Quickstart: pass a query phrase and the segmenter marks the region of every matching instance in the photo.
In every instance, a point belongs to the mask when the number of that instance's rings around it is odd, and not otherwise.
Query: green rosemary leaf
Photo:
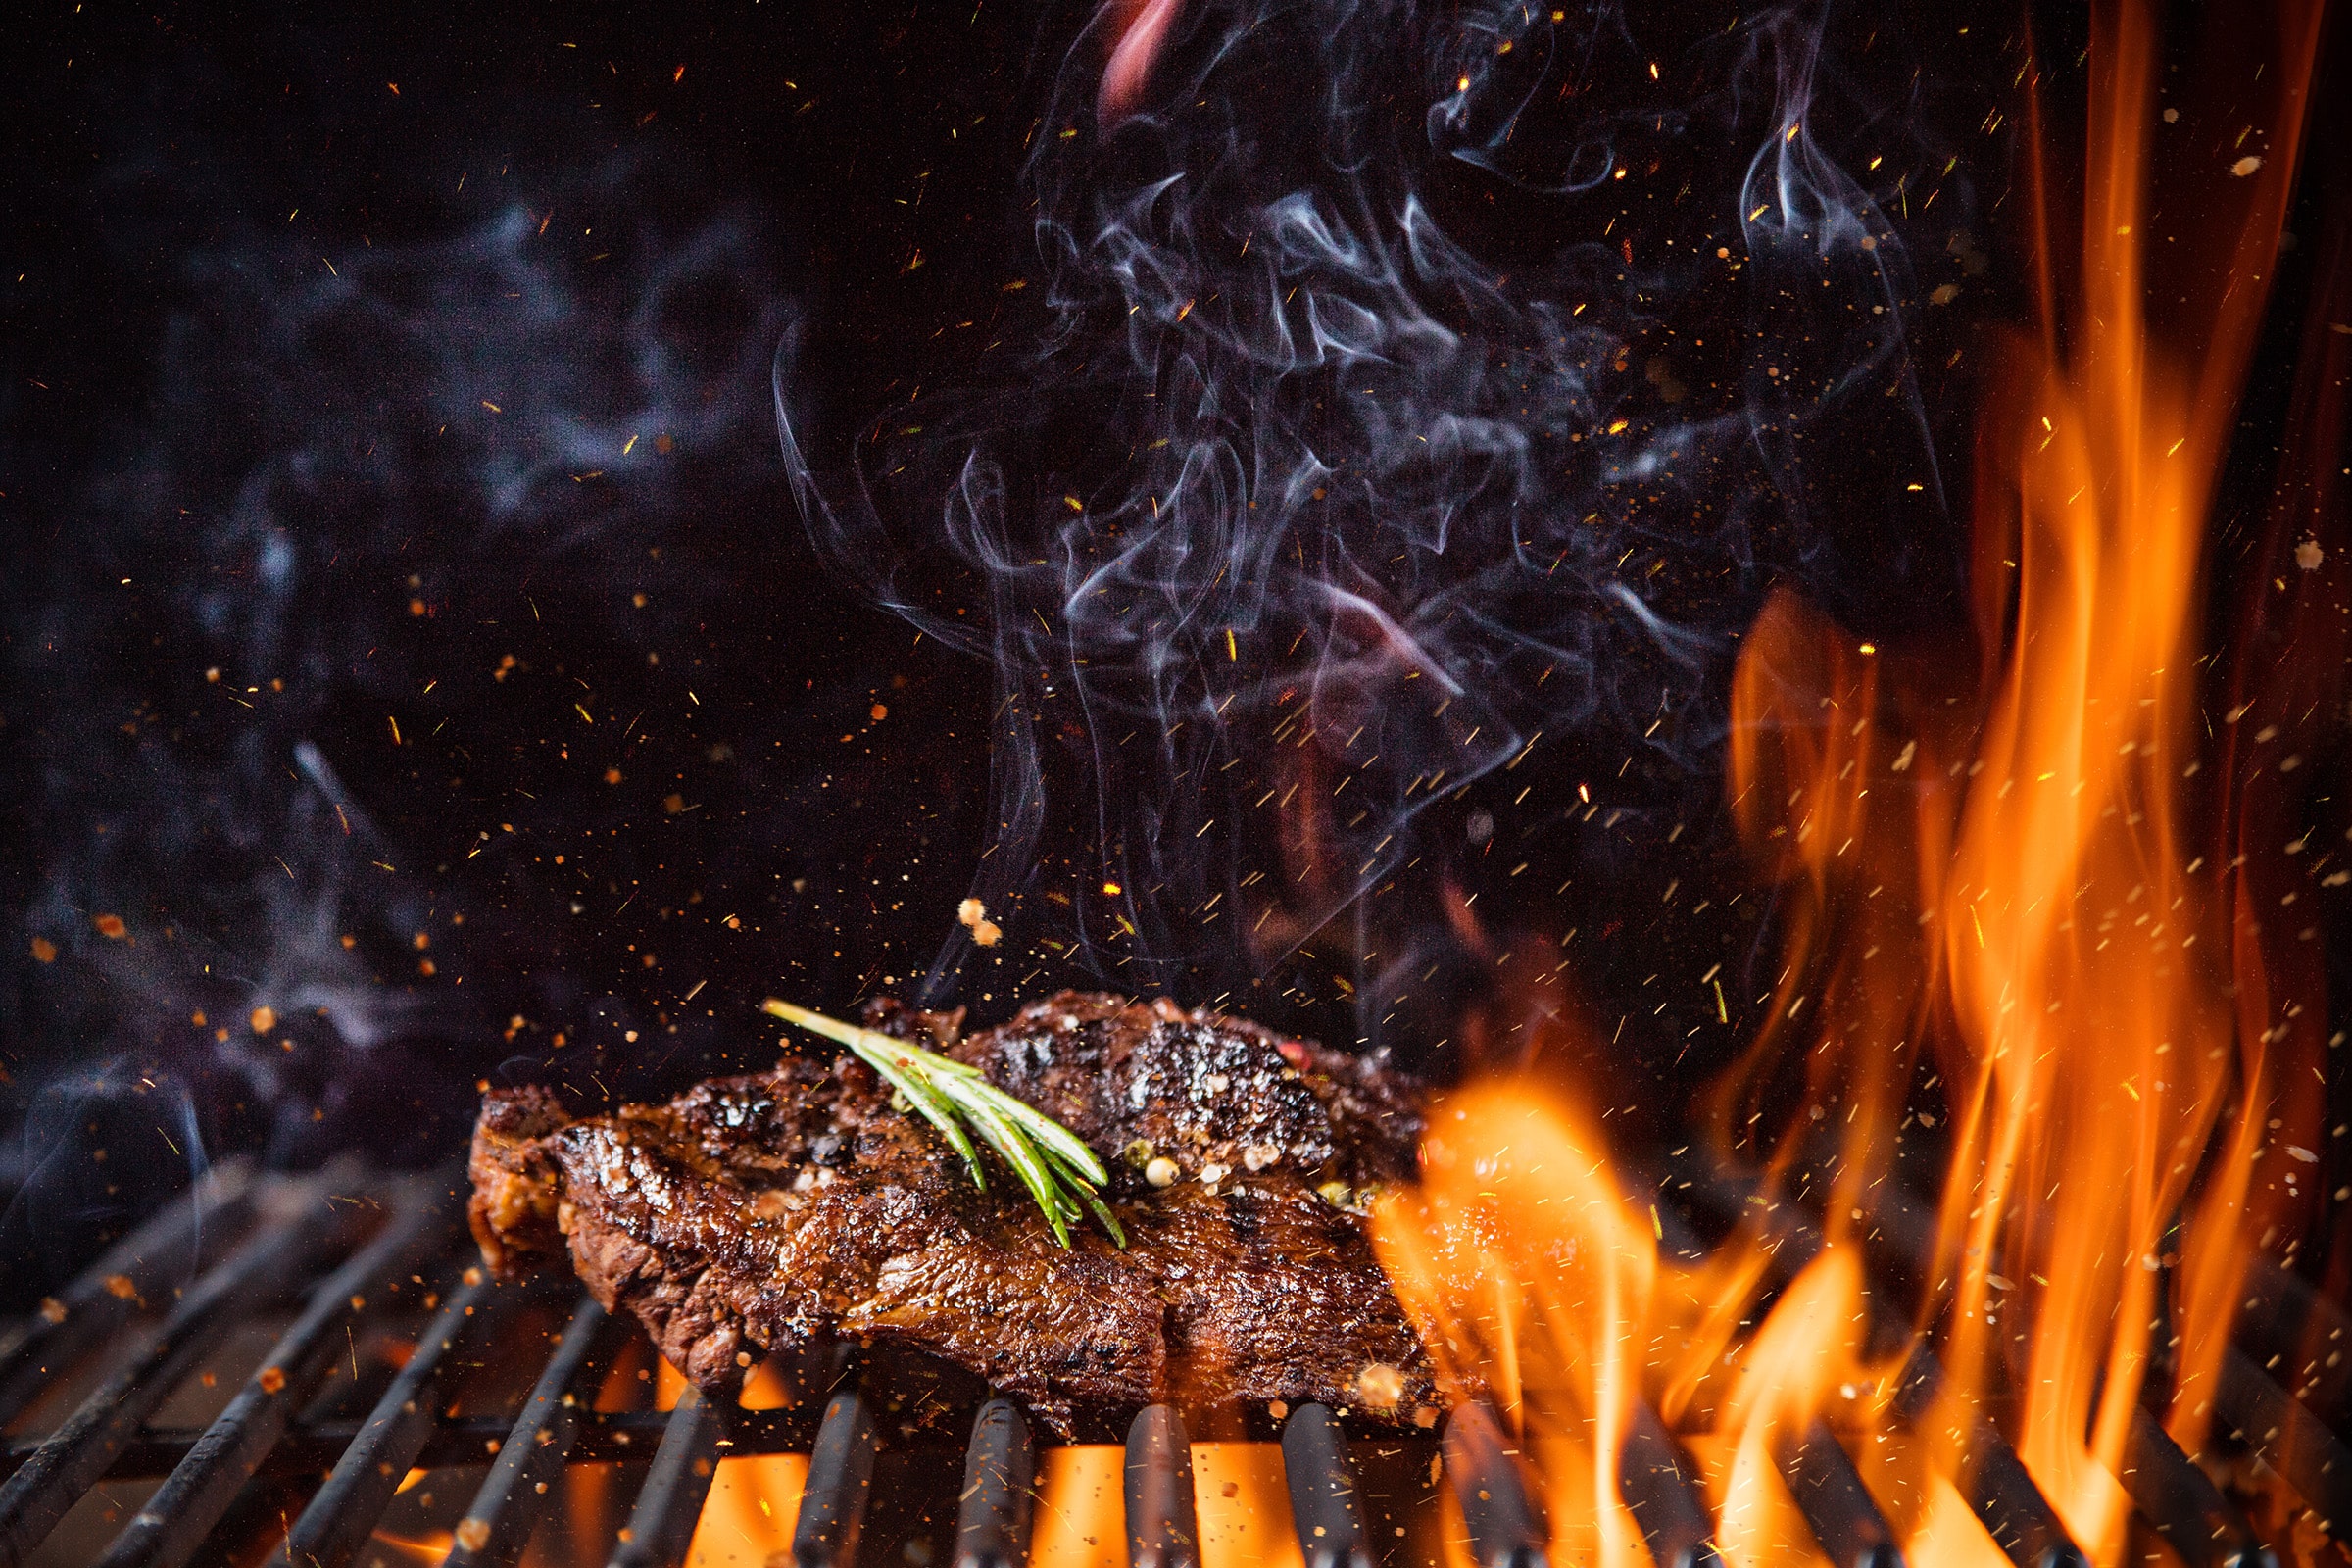
[[[1071,1246],[1064,1209],[1068,1205],[1047,1161],[1027,1140],[1004,1120],[995,1108],[979,1099],[958,1097],[957,1102],[981,1137],[1012,1166],[1038,1202],[1062,1247]],[[958,1083],[951,1093],[970,1087]]]
[[[1084,1188],[1079,1190],[1083,1200],[1112,1239],[1117,1248],[1125,1249],[1127,1237],[1108,1206],[1092,1188]]]
[[[1016,1172],[1064,1247],[1071,1246],[1069,1226],[1091,1211],[1118,1246],[1125,1247],[1125,1234],[1098,1190],[1107,1184],[1107,1174],[1094,1152],[1065,1126],[989,1083],[979,1069],[898,1039],[769,998],[762,1010],[847,1047],[890,1083],[964,1158],[978,1187],[986,1189],[984,1171],[969,1134],[975,1133]]]
[[[858,1054],[899,1091],[925,1118],[933,1124],[963,1158],[978,1188],[985,1192],[987,1183],[977,1152],[957,1120],[956,1107],[940,1094],[938,1088],[915,1071],[902,1070],[902,1063],[886,1060],[879,1054]]]
[[[1096,1188],[1107,1185],[1108,1175],[1091,1149],[1059,1123],[983,1080],[975,1078],[973,1090],[1033,1136],[1043,1146],[1060,1155],[1064,1163]]]
[[[957,1119],[954,1107],[941,1096],[926,1069],[931,1061],[945,1060],[889,1036],[845,1023],[770,998],[763,1004],[763,1010],[849,1046],[853,1053],[882,1075],[924,1118],[932,1123],[963,1158],[978,1188],[986,1191],[986,1177],[976,1150]]]
[[[1102,1200],[1095,1184],[1082,1173],[1069,1168],[1053,1150],[1047,1149],[1048,1159],[1065,1188],[1093,1211],[1116,1244],[1123,1248],[1126,1244],[1124,1233],[1109,1208]]]
[[[887,1035],[826,1016],[770,997],[762,1004],[762,1011],[849,1047],[862,1054],[868,1050],[880,1050],[894,1054],[913,1052],[918,1049]]]

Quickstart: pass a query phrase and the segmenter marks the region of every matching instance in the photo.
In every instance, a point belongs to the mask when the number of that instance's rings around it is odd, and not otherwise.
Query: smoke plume
[[[832,438],[801,390],[807,337],[788,335],[775,380],[786,459],[816,545],[893,612],[991,663],[998,674],[992,820],[973,894],[1125,987],[1227,994],[1319,935],[1343,929],[1364,1039],[1419,977],[1482,946],[1477,896],[1499,804],[1543,781],[1562,822],[1604,803],[1663,822],[1710,767],[1732,641],[1776,576],[1932,577],[1945,499],[1909,336],[1925,305],[1910,257],[1931,191],[1936,232],[1966,233],[1970,203],[1889,11],[1809,5],[1671,20],[1611,5],[1324,3],[1105,7],[1076,29],[1029,135],[1034,254],[995,286],[989,349],[932,371],[850,441]],[[933,969],[939,994],[979,955],[959,933]],[[1868,561],[1840,552],[1839,516],[1872,516]]]

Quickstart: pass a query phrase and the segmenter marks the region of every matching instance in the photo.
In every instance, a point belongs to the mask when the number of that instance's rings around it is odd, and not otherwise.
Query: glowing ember
[[[433,1565],[441,1564],[455,1547],[455,1537],[449,1531],[436,1531],[416,1537],[407,1537],[380,1530],[371,1535],[370,1542],[387,1549],[386,1555],[395,1561]]]
[[[797,1455],[771,1455],[719,1460],[686,1559],[691,1568],[760,1568],[780,1556],[788,1561],[791,1534],[807,1473],[807,1458]]]
[[[1032,1559],[1058,1568],[1123,1568],[1127,1557],[1123,1496],[1125,1449],[1108,1446],[1083,1446],[1049,1448],[1039,1453],[1036,1480],[1038,1501],[1033,1517]]]

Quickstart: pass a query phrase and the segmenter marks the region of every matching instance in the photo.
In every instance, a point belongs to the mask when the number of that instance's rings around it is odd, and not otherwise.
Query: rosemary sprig
[[[770,998],[763,1003],[764,1012],[839,1043],[876,1070],[964,1159],[976,1185],[985,1192],[988,1182],[971,1136],[975,1134],[1012,1168],[1037,1201],[1062,1247],[1070,1246],[1069,1226],[1090,1211],[1118,1246],[1125,1247],[1124,1233],[1099,1193],[1108,1182],[1107,1172],[1090,1149],[1064,1126],[990,1084],[978,1069],[889,1036]]]

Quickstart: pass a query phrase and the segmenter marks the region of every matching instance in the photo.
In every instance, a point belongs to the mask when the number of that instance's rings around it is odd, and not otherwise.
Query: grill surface
[[[466,1565],[604,1561],[612,1568],[666,1568],[684,1562],[722,1459],[786,1452],[809,1456],[788,1554],[792,1568],[855,1568],[873,1522],[928,1481],[954,1568],[1022,1568],[1034,1531],[1038,1449],[1019,1406],[996,1397],[973,1411],[963,1456],[902,1426],[858,1388],[850,1360],[764,1409],[712,1405],[688,1389],[667,1411],[652,1408],[653,1369],[643,1337],[574,1291],[495,1283],[470,1264],[456,1176],[377,1178],[352,1168],[268,1179],[228,1166],[119,1244],[29,1319],[0,1332],[0,1414],[13,1434],[0,1453],[0,1565],[97,1562],[108,1568],[271,1561],[322,1568],[379,1560]],[[1442,1439],[1350,1443],[1342,1412],[1311,1404],[1278,1414],[1290,1516],[1306,1568],[1392,1568],[1436,1557],[1435,1520],[1454,1518],[1476,1568],[1544,1568],[1547,1528],[1504,1423],[1478,1404],[1452,1411]],[[2341,1312],[2282,1269],[2258,1270],[2216,1403],[2230,1438],[2294,1489],[2309,1522],[2334,1536],[2352,1464],[2329,1423],[2344,1419],[2348,1380],[2321,1354],[2280,1384],[2272,1373],[2347,1327]],[[2223,1492],[2144,1409],[2134,1429],[2129,1486],[2143,1524],[2190,1568],[2272,1568],[2277,1558]],[[1190,1442],[1177,1412],[1155,1405],[1129,1428],[1122,1466],[1126,1557],[1132,1568],[1203,1568]],[[1835,1568],[1900,1568],[1900,1546],[1835,1432],[1818,1423],[1777,1456],[1793,1498]],[[1717,1559],[1690,1457],[1645,1403],[1637,1405],[1621,1455],[1621,1485],[1660,1568],[1711,1568]],[[1967,1437],[1966,1496],[2017,1568],[2069,1568],[2082,1557],[1993,1423],[1981,1416]],[[550,1544],[550,1519],[578,1466],[612,1466],[634,1490],[622,1523],[610,1495],[606,1539]],[[403,1540],[384,1523],[409,1486],[455,1475],[469,1501],[444,1537]],[[1671,1183],[1695,1216],[1756,1218],[1738,1181],[1718,1173]],[[1891,1270],[1918,1264],[1925,1210],[1896,1197],[1878,1219]],[[1785,1204],[1768,1215],[1790,1274],[1821,1245],[1807,1217]],[[1924,1416],[1941,1378],[1931,1351],[1913,1348],[1895,1408]],[[1366,1482],[1365,1464],[1421,1479],[1419,1534],[1394,1522],[1398,1485]],[[217,1373],[268,1318],[277,1330],[231,1389]],[[1661,1208],[1665,1248],[1688,1255],[1699,1245],[1673,1208]],[[1429,1508],[1441,1471],[1459,1513]],[[193,1425],[181,1413],[202,1389],[216,1394]]]

